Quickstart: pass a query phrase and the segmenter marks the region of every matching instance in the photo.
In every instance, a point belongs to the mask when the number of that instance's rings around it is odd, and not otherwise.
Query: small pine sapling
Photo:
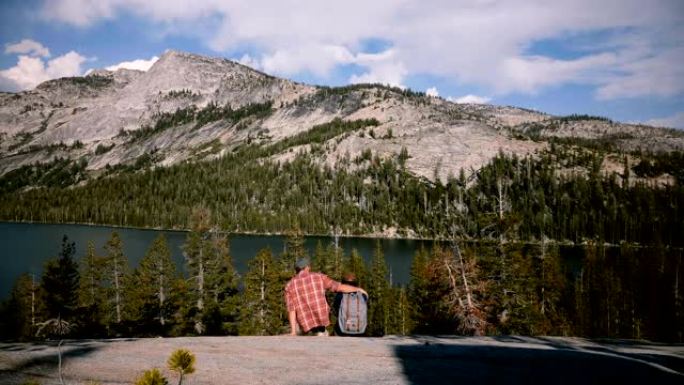
[[[155,368],[150,370],[146,371],[136,380],[135,385],[168,385],[168,381],[157,368]]]
[[[189,351],[185,349],[178,349],[172,353],[168,361],[168,365],[169,369],[175,371],[179,373],[179,380],[178,385],[182,385],[183,378],[185,374],[192,374],[195,370],[194,363],[195,365],[195,356]]]

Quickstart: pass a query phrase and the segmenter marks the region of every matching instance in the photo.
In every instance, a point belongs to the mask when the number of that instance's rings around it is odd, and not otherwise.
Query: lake
[[[45,261],[56,256],[60,250],[63,235],[67,235],[71,241],[76,242],[76,258],[80,259],[85,253],[88,241],[93,241],[100,256],[105,254],[103,247],[113,231],[117,231],[123,240],[125,254],[128,258],[132,267],[136,266],[146,253],[152,242],[160,233],[164,234],[170,247],[173,259],[179,268],[183,268],[184,260],[181,247],[185,241],[187,233],[182,231],[153,230],[81,225],[12,223],[1,222],[0,227],[0,243],[2,247],[0,257],[5,263],[0,273],[0,299],[6,298],[16,278],[24,272],[40,276]],[[431,247],[432,241],[396,239],[379,239],[392,274],[393,282],[400,284],[408,283],[410,266],[415,251],[422,246]],[[282,252],[285,238],[281,236],[253,235],[230,235],[230,252],[237,270],[241,274],[246,273],[248,260],[254,257],[261,248],[269,247],[276,255]],[[363,238],[340,238],[339,243],[346,255],[354,248],[369,262],[377,239]],[[305,243],[311,254],[319,241],[325,246],[334,240],[329,237],[305,237]]]

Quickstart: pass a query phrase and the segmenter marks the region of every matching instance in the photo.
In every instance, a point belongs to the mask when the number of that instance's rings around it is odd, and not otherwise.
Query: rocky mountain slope
[[[14,94],[0,93],[0,175],[27,164],[62,158],[86,161],[88,170],[97,175],[108,166],[137,164],[143,156],[146,165],[163,166],[183,161],[209,159],[223,154],[244,143],[274,143],[338,118],[343,120],[374,119],[380,124],[330,139],[316,154],[321,163],[333,164],[348,155],[352,159],[368,150],[381,156],[397,154],[405,147],[408,153],[407,169],[417,175],[432,179],[480,168],[500,151],[525,155],[545,147],[549,137],[607,140],[626,149],[675,150],[684,148],[684,136],[678,131],[619,123],[592,117],[561,118],[525,109],[487,105],[460,105],[422,94],[376,85],[361,85],[338,88],[316,87],[273,77],[232,61],[168,50],[147,72],[128,70],[97,70],[83,77],[65,78],[48,81],[29,91]],[[285,160],[292,156],[291,152],[274,155],[276,159]],[[311,146],[304,145],[296,151],[312,151]]]

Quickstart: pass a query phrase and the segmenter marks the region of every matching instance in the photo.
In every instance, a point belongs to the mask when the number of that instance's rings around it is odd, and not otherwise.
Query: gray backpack
[[[338,316],[338,324],[340,331],[344,334],[355,335],[362,334],[365,332],[367,325],[367,297],[360,292],[355,292],[353,293],[343,293],[342,296]]]

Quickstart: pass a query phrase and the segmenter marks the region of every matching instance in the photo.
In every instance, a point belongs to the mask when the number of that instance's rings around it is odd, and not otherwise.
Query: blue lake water
[[[185,265],[181,247],[188,233],[180,231],[151,230],[79,225],[14,223],[0,222],[0,243],[2,247],[0,258],[4,263],[0,273],[0,299],[6,298],[14,282],[19,275],[26,272],[40,276],[45,261],[56,256],[60,250],[63,235],[67,235],[70,240],[76,243],[76,258],[80,259],[85,253],[89,241],[94,242],[98,255],[105,255],[103,247],[113,231],[117,231],[121,237],[124,245],[124,251],[132,267],[137,266],[154,239],[161,233],[165,235],[169,244],[173,259],[181,269]],[[408,282],[411,261],[415,251],[422,246],[431,247],[432,241],[393,239],[379,239],[392,274],[393,283],[404,284]],[[274,254],[279,254],[283,251],[284,237],[280,236],[254,235],[230,235],[230,252],[238,272],[242,274],[247,270],[247,263],[261,248],[270,247]],[[345,254],[349,254],[352,249],[356,250],[369,261],[375,246],[376,239],[362,238],[340,238],[339,243]],[[306,237],[305,243],[311,254],[319,241],[325,246],[333,242],[331,237]]]

